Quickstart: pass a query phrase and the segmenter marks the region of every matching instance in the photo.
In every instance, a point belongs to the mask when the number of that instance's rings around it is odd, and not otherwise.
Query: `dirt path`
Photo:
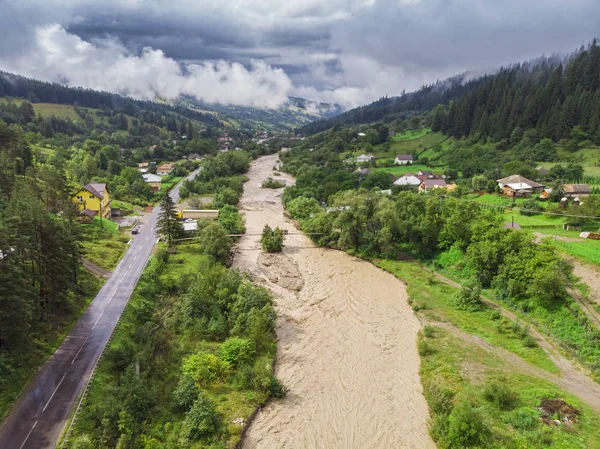
[[[552,343],[547,340],[539,331],[532,327],[530,330],[530,334],[547,354],[550,359],[557,367],[560,371],[560,376],[554,376],[542,370],[538,371],[544,374],[539,376],[551,380],[556,384],[567,391],[575,395],[592,407],[600,412],[600,385],[594,381],[582,371],[572,362],[561,354]],[[515,314],[505,309],[486,296],[482,296],[482,302],[497,311],[510,320],[515,321],[519,319]],[[460,289],[460,284],[438,273],[434,273],[443,282]],[[515,360],[522,360],[516,356],[512,356],[505,359],[516,363]],[[524,371],[532,373],[531,370],[537,371],[536,367],[530,366]],[[522,361],[519,363],[521,367],[529,365],[526,361]]]
[[[589,299],[597,304],[600,304],[600,269],[590,264],[585,264],[574,258],[569,258],[569,260],[573,265],[573,273],[578,277],[589,287]]]
[[[87,259],[83,258],[81,260],[82,265],[92,274],[97,277],[101,277],[105,279],[108,279],[112,273],[112,271],[107,270]]]
[[[278,316],[277,329],[278,341],[277,374],[288,390],[287,398],[273,401],[259,413],[248,431],[243,447],[252,448],[430,448],[436,447],[428,434],[429,411],[423,395],[419,374],[420,361],[416,347],[416,335],[421,326],[408,304],[405,286],[400,280],[368,263],[353,258],[344,253],[316,248],[305,235],[291,234],[286,237],[286,247],[282,255],[261,255],[257,236],[246,235],[240,241],[234,265],[253,273],[275,294]],[[297,232],[284,218],[280,197],[282,190],[261,189],[260,185],[271,173],[278,155],[264,157],[253,163],[241,202],[241,209],[246,215],[248,234],[259,234],[265,224]],[[294,182],[290,177],[281,176],[289,184]]]

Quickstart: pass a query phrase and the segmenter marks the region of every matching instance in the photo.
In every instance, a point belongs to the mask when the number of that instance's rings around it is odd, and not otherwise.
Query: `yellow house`
[[[82,188],[72,197],[72,201],[77,204],[80,210],[88,215],[100,215],[104,218],[111,218],[111,204],[109,191],[104,183],[92,182]]]

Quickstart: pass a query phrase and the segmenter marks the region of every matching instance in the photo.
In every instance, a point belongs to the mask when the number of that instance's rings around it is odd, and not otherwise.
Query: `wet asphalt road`
[[[130,243],[130,247],[112,274],[56,352],[45,364],[36,377],[23,393],[18,402],[0,429],[0,449],[49,449],[55,447],[72,409],[86,384],[132,293],[157,241],[155,230],[159,208],[156,207],[151,217]],[[179,185],[170,192],[175,201],[178,197]],[[195,176],[195,171],[188,178]]]

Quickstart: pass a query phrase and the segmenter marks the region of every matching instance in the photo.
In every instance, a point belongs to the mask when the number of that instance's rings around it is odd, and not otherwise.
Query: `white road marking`
[[[136,254],[133,259],[134,262],[137,258],[137,254]]]
[[[101,313],[97,320],[96,321],[92,329],[93,330],[94,330],[99,321],[106,309],[104,309]]]
[[[147,236],[145,240],[148,240],[149,236]]]
[[[74,358],[71,363],[72,365],[74,362],[77,358],[81,351],[83,347],[87,341],[89,337],[86,337],[85,341],[84,341]]]
[[[33,425],[26,438],[20,447],[20,449],[21,449],[25,446],[26,442],[30,436],[36,426],[38,422],[37,420]]]
[[[111,296],[108,302],[107,301],[107,305],[110,304],[116,293],[116,290]]]
[[[65,373],[62,378],[61,380],[55,389],[52,395],[43,409],[44,412],[48,406],[56,393],[58,389],[62,383],[67,373]]]
[[[131,269],[132,265],[131,263],[128,267],[128,270]]]
[[[131,242],[133,240],[131,239],[130,239],[127,243],[128,246]]]

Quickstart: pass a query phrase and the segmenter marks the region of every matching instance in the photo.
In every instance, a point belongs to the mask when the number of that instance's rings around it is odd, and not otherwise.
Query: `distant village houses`
[[[148,174],[143,174],[144,181],[150,186],[153,191],[159,191],[161,190],[161,186],[162,178],[159,176],[153,174],[147,173]]]
[[[166,176],[170,174],[173,169],[174,165],[173,163],[167,163],[160,165],[157,169],[157,170],[156,174],[160,176]]]
[[[446,188],[447,186],[446,182],[442,179],[424,179],[419,185],[419,191],[421,192],[425,192],[438,188]]]
[[[590,185],[586,184],[563,184],[563,190],[564,196],[568,198],[575,197],[586,197],[592,195],[592,189]]]
[[[142,163],[138,163],[138,171],[143,174],[148,172],[149,164],[148,162],[140,162]]]
[[[375,156],[371,154],[362,154],[356,158],[356,162],[359,163],[367,163],[375,159]]]
[[[410,154],[399,154],[401,155],[397,155],[394,161],[395,165],[403,165],[412,164],[414,160],[413,156]]]
[[[397,179],[393,184],[397,186],[408,187],[418,187],[423,181],[424,180],[415,175],[410,173],[407,173]]]
[[[544,186],[519,175],[513,175],[508,177],[497,180],[499,188],[503,190],[504,195],[511,197],[526,197],[530,196],[535,192],[543,192]]]

